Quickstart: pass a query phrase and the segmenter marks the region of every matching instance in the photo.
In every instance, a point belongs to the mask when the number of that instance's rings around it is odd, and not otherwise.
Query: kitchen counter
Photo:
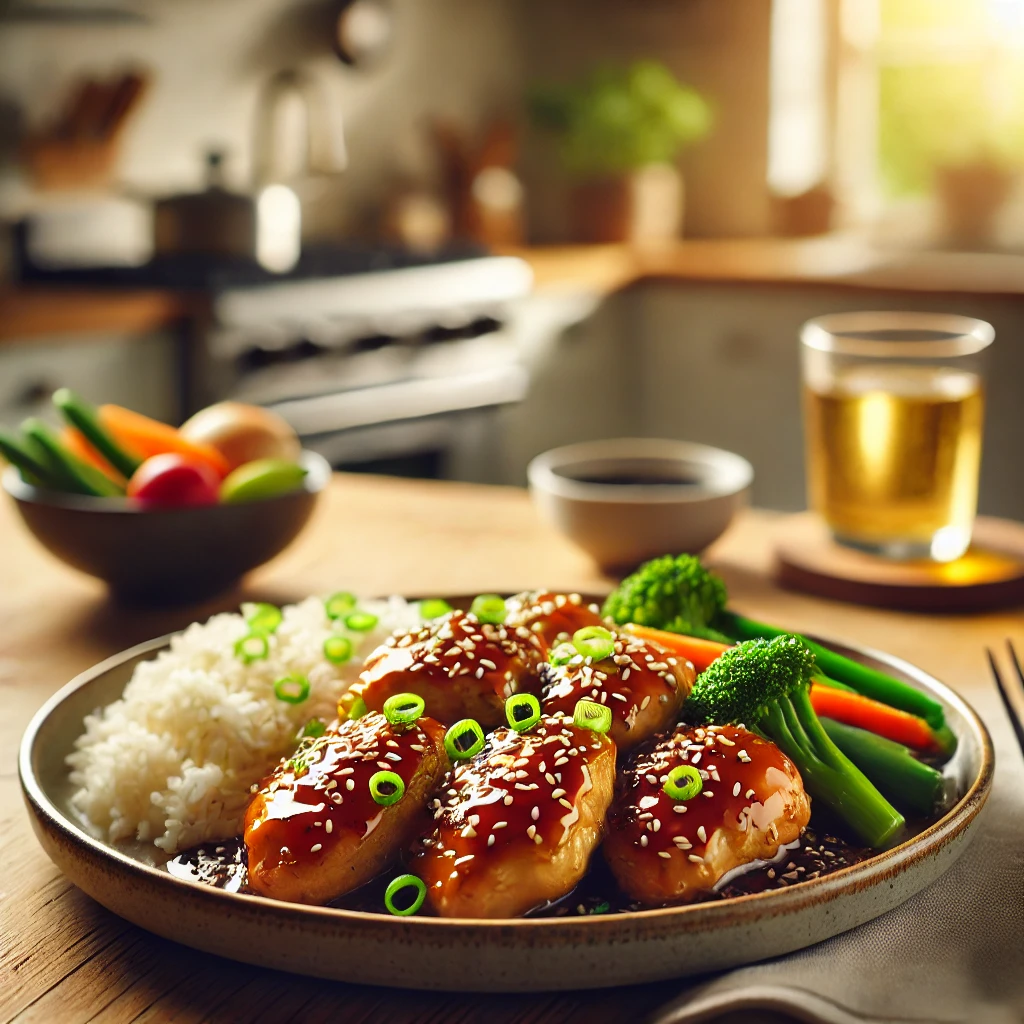
[[[28,720],[45,699],[78,672],[121,649],[248,600],[285,602],[343,587],[357,592],[427,594],[513,590],[545,584],[566,589],[604,590],[610,585],[587,558],[538,521],[526,493],[518,489],[339,475],[329,490],[308,530],[287,553],[249,578],[243,590],[198,608],[157,611],[116,608],[107,602],[100,586],[48,557],[28,536],[9,501],[0,501],[0,686],[5,712],[0,718],[0,978],[0,1020],[147,1021],[333,1020],[344,1019],[397,1022],[486,1019],[491,1024],[547,1020],[596,1023],[640,1019],[681,989],[678,981],[606,992],[489,997],[400,992],[300,978],[220,960],[154,937],[107,912],[67,882],[45,856],[31,833],[15,771],[16,746]],[[1024,629],[1019,611],[943,619],[847,606],[780,591],[769,579],[775,515],[751,510],[743,515],[709,554],[725,578],[735,605],[753,616],[889,651],[913,661],[956,686],[969,699],[993,699],[983,650],[1011,637],[1024,649]],[[1000,738],[1012,743],[1002,722]]]
[[[509,249],[506,254],[522,257],[533,268],[539,289],[584,289],[607,295],[644,281],[692,282],[763,285],[821,285],[907,292],[942,292],[983,295],[1024,295],[1024,255],[1004,253],[904,252],[874,247],[855,236],[833,235],[807,239],[693,239],[652,247],[621,245],[574,245]],[[172,291],[107,290],[34,286],[0,289],[0,342],[61,333],[115,330],[144,332],[167,326],[203,309],[200,298]]]
[[[36,285],[0,288],[0,342],[28,340],[62,334],[83,336],[91,332],[123,332],[143,335],[172,325],[197,314],[203,307],[202,300],[193,295],[161,290],[67,288]]]
[[[986,295],[1024,295],[1024,254],[929,251],[901,251],[876,247],[855,236],[832,235],[806,239],[695,239],[648,247],[622,245],[538,247],[508,250],[530,263],[540,288],[562,289],[585,288],[608,294],[645,281],[767,285],[817,285],[906,292],[933,292]]]

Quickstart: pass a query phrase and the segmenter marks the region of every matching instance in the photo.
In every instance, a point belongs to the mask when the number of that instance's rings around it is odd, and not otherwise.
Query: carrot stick
[[[633,623],[625,625],[624,630],[643,640],[658,644],[675,654],[682,656],[692,662],[697,672],[702,672],[723,653],[729,649],[730,645],[661,630]]]
[[[70,452],[90,465],[97,469],[114,482],[123,486],[125,482],[124,478],[111,467],[78,430],[72,427],[65,427],[60,434],[60,441]]]
[[[224,456],[210,445],[192,441],[185,437],[175,428],[123,407],[108,404],[100,407],[98,413],[100,423],[120,444],[146,458],[159,454],[170,452],[191,457],[207,464],[223,478],[230,470],[230,465]]]
[[[855,693],[813,683],[810,692],[810,701],[816,713],[848,725],[855,726],[902,744],[921,750],[937,750],[943,747],[926,721],[919,717]]]

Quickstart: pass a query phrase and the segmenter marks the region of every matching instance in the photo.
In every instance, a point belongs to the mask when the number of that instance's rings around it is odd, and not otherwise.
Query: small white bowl
[[[747,503],[754,468],[742,457],[720,449],[676,440],[626,438],[575,444],[548,451],[532,459],[527,472],[532,497],[542,516],[607,569],[627,569],[659,554],[699,553],[722,534],[739,508]]]

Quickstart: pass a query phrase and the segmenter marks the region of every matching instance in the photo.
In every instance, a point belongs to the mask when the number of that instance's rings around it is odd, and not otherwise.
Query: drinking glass
[[[889,558],[952,561],[968,550],[975,515],[982,442],[986,351],[994,339],[993,326],[983,321],[950,314],[899,312],[859,312],[828,315],[808,321],[801,330],[805,436],[809,503],[825,520],[837,542]]]

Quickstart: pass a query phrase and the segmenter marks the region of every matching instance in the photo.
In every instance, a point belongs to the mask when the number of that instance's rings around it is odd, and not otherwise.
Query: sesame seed
[[[686,812],[688,808],[685,804],[676,804],[673,808],[673,812],[682,814]]]
[[[695,863],[702,864],[704,861],[703,857],[699,856],[695,854],[688,854],[688,861]]]
[[[648,838],[646,834],[641,834],[640,839],[640,845],[645,848],[646,848],[648,844]]]
[[[747,800],[752,799],[755,795],[755,790],[751,788],[746,791],[744,795]]]
[[[327,819],[324,826],[327,834],[332,833],[333,829],[333,822],[331,819]]]
[[[507,827],[508,823],[507,821],[500,821],[495,823],[492,827],[493,830],[498,830]]]
[[[702,792],[704,796],[710,799],[714,797],[714,792],[705,788]]]
[[[561,805],[567,809],[572,809],[572,805],[570,801],[569,801],[563,797],[558,799],[558,801]]]
[[[503,799],[503,804],[506,806],[510,806],[514,801],[514,797],[511,795],[506,795]]]
[[[319,852],[322,848],[322,843],[317,843],[311,846],[311,853],[315,853]]]
[[[658,857],[666,859],[671,859],[671,854],[667,849],[662,851],[658,851]]]
[[[540,811],[538,806],[534,806],[531,811],[531,817],[533,821],[538,821],[540,816]]]
[[[494,845],[495,841],[495,837],[493,833],[488,836],[487,842],[487,846],[490,847]]]
[[[535,825],[531,824],[527,829],[526,832],[528,836],[531,840],[535,837],[537,830]]]
[[[733,789],[732,794],[735,797],[739,795],[741,788],[741,784],[738,780],[734,785]]]
[[[707,842],[706,830],[704,825],[700,825],[697,830],[697,836],[703,844]]]
[[[468,854],[463,856],[456,859],[453,863],[454,866],[457,866],[461,864],[469,861],[473,859],[475,855],[471,854]]]
[[[352,791],[355,787],[355,783],[352,778],[347,779],[345,784],[348,791]]]

